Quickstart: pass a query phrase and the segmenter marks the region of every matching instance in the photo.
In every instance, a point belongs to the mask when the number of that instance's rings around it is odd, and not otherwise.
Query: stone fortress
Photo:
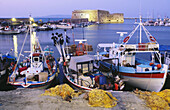
[[[90,22],[105,23],[124,23],[124,14],[122,13],[116,13],[110,14],[109,11],[101,10],[74,10],[72,13],[72,19],[83,19],[88,18],[89,23]]]

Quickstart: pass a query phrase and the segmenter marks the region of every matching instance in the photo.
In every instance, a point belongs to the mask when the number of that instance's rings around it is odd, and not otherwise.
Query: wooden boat
[[[123,77],[126,81],[126,83],[135,87],[140,88],[146,90],[159,92],[163,87],[165,83],[168,71],[169,73],[168,66],[167,64],[162,64],[161,55],[159,51],[159,45],[155,38],[153,37],[143,25],[140,17],[140,22],[138,26],[125,38],[124,39],[121,44],[111,43],[113,44],[98,44],[99,49],[100,48],[104,48],[104,50],[108,50],[105,48],[109,48],[109,52],[105,51],[106,52],[109,54],[109,58],[119,58],[119,66],[120,65],[119,69],[119,73],[121,76],[122,79]],[[127,44],[135,32],[140,26],[140,37],[139,41],[141,41],[137,44]],[[141,60],[142,59],[137,59],[137,54],[141,54],[142,53],[146,53],[148,57],[148,53],[150,53],[152,58],[151,61]],[[142,43],[142,33],[141,29],[143,28],[149,41],[148,43]],[[112,63],[117,64],[118,64],[118,62],[113,61]],[[159,62],[157,62],[155,60],[156,58]]]
[[[32,25],[30,24],[30,45],[31,50],[29,51],[24,51],[31,54],[22,61],[24,62],[18,63],[20,58],[23,47],[24,46],[22,46],[20,54],[16,64],[14,64],[14,70],[9,76],[8,83],[12,85],[17,88],[35,88],[44,89],[50,86],[50,85],[55,79],[57,73],[57,69],[56,64],[57,66],[57,62],[55,59],[51,54],[53,52],[49,51],[43,51],[36,37],[35,32],[32,32]],[[24,45],[25,41],[24,41],[23,45]],[[26,40],[26,38],[24,39]],[[28,35],[28,32],[27,33]]]
[[[123,84],[120,80],[115,80],[113,79],[117,79],[113,76],[114,72],[110,71],[105,72],[98,67],[102,66],[98,64],[99,60],[96,56],[92,55],[87,55],[87,51],[84,46],[88,44],[83,43],[83,41],[87,41],[85,39],[81,40],[76,40],[74,41],[79,41],[79,43],[78,45],[74,45],[74,49],[69,52],[68,48],[65,49],[64,46],[64,40],[62,36],[60,36],[55,40],[53,35],[52,39],[54,40],[54,44],[57,48],[59,52],[61,57],[60,58],[59,65],[60,63],[60,74],[64,74],[62,75],[65,76],[66,80],[66,82],[70,84],[70,86],[71,86],[76,89],[89,90],[96,89],[94,88],[99,88],[109,90],[118,90],[123,89],[124,85]],[[105,63],[103,59],[101,62]],[[66,45],[68,44],[65,45],[68,47],[70,47]],[[71,51],[71,55],[70,53]]]

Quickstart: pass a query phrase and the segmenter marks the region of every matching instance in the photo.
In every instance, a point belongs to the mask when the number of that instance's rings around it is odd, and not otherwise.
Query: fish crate
[[[40,73],[39,74],[39,81],[46,81],[48,78],[48,73],[46,72],[42,72]]]
[[[88,51],[93,51],[93,49],[92,45],[90,45],[86,44],[85,46],[85,50]]]

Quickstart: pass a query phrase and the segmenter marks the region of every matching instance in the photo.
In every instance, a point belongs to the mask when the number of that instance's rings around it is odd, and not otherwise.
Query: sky
[[[0,0],[0,18],[7,17],[11,18],[12,17],[27,17],[31,14],[34,17],[38,17],[52,15],[71,15],[73,10],[89,10],[87,9],[96,10],[94,9],[106,10],[110,12],[111,13],[124,13],[124,17],[139,17],[140,11],[143,18],[144,17],[152,17],[156,18],[159,17],[163,18],[166,16],[170,17],[170,0]]]

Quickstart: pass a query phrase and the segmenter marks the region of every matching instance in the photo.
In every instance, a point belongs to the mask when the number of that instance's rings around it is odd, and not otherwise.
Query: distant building
[[[92,22],[107,23],[123,23],[124,21],[124,14],[122,13],[116,13],[110,14],[109,11],[99,10],[74,10],[72,13],[72,19],[77,19],[88,18],[88,21]]]

